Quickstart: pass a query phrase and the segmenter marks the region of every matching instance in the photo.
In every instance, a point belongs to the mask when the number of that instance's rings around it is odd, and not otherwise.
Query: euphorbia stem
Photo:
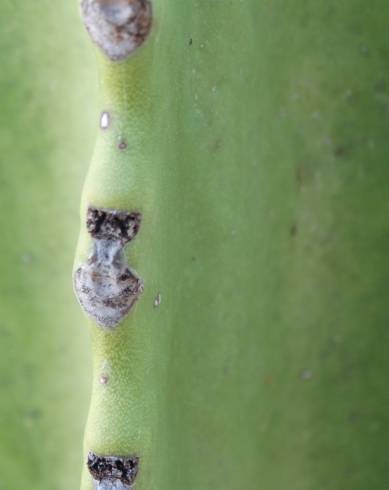
[[[81,236],[75,267],[75,289],[90,318],[94,358],[94,386],[85,442],[83,490],[92,490],[94,479],[99,490],[136,486],[138,490],[320,490],[359,490],[388,487],[384,437],[389,423],[384,394],[389,362],[387,354],[388,200],[389,178],[387,124],[387,21],[389,13],[384,0],[347,2],[310,0],[303,2],[244,0],[154,0],[150,35],[127,57],[131,39],[117,50],[92,33],[101,49],[101,127],[83,195]],[[149,6],[142,2],[118,1],[118,10],[112,11],[112,1],[96,1],[120,31],[129,4]]]

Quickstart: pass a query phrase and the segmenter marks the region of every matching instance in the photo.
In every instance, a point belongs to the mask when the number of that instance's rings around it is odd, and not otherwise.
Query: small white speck
[[[300,374],[300,379],[304,381],[308,381],[308,380],[312,379],[313,375],[312,371],[308,369],[304,369]]]
[[[155,308],[160,306],[162,299],[161,295],[159,292],[158,294],[155,298],[153,303]]]
[[[110,116],[108,112],[104,112],[101,114],[100,123],[100,128],[103,129],[103,130],[108,128],[110,124]]]
[[[108,376],[104,375],[101,375],[99,382],[100,380],[100,384],[105,385],[107,384],[109,380]]]

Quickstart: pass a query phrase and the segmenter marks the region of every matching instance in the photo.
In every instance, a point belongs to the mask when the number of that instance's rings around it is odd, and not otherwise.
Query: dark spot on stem
[[[140,212],[130,212],[102,209],[91,207],[89,207],[87,213],[87,219],[86,221],[87,229],[93,238],[100,239],[120,241],[123,245],[131,241],[138,233],[142,217]]]
[[[120,456],[99,456],[92,452],[88,454],[87,466],[90,473],[97,485],[97,490],[124,489],[131,489],[132,486],[138,473],[139,463],[139,458],[133,455],[124,457]]]
[[[222,147],[222,142],[221,138],[217,138],[211,145],[211,151],[215,153]]]
[[[119,142],[118,147],[120,150],[124,150],[127,149],[128,145],[126,141],[126,140],[123,139]]]
[[[298,164],[297,165],[295,169],[295,175],[297,186],[299,190],[306,185],[312,181],[313,177],[313,170],[311,166],[306,163],[302,162]]]
[[[335,157],[341,158],[341,157],[345,156],[346,150],[347,149],[343,146],[338,146],[334,149],[334,153]]]
[[[291,237],[295,237],[297,235],[298,231],[298,229],[297,224],[293,224],[290,228],[290,235]]]

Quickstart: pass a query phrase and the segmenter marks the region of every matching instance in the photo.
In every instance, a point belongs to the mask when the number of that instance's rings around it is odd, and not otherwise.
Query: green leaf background
[[[87,330],[72,291],[71,272],[79,225],[79,205],[82,183],[91,155],[98,117],[95,100],[97,88],[95,58],[79,17],[76,1],[55,2],[44,0],[16,2],[5,0],[0,3],[0,203],[0,401],[0,489],[5,490],[66,490],[78,488],[82,458],[82,440],[90,390],[90,359]]]

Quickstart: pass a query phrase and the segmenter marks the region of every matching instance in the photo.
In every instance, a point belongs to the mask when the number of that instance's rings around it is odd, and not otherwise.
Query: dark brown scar
[[[99,456],[93,452],[89,452],[87,462],[87,467],[92,477],[99,482],[104,481],[119,481],[130,488],[133,484],[138,472],[139,462],[139,458],[134,455],[124,457],[120,456]]]
[[[133,240],[138,233],[142,218],[141,212],[129,212],[89,207],[87,213],[86,225],[88,231],[93,238],[98,239],[113,240],[121,242],[123,245]]]

